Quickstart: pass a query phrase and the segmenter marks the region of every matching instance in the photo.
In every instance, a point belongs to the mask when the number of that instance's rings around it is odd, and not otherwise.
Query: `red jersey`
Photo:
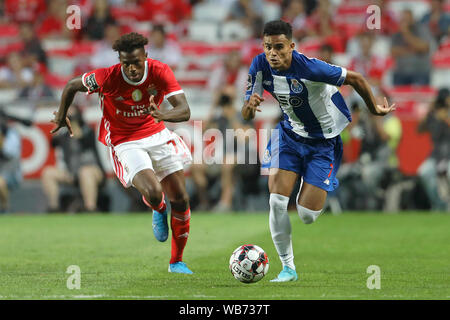
[[[138,82],[134,82],[127,78],[120,64],[117,64],[108,68],[102,68],[83,74],[82,79],[84,85],[88,90],[88,94],[98,92],[100,100],[100,104],[102,112],[99,135],[98,140],[108,146],[114,146],[124,142],[142,139],[150,136],[163,130],[165,126],[163,122],[156,123],[151,115],[147,114],[141,114],[140,111],[144,109],[149,109],[150,105],[149,101],[150,95],[154,95],[154,101],[159,107],[163,99],[183,92],[172,71],[167,64],[151,59],[147,59],[145,63],[145,70],[142,80]]]

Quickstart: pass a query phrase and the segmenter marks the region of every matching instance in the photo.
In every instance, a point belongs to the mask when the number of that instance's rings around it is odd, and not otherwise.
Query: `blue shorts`
[[[262,168],[277,168],[289,171],[295,172],[302,177],[304,181],[320,188],[328,192],[335,190],[338,186],[339,182],[336,176],[342,158],[343,148],[342,140],[339,135],[333,138],[327,139],[311,139],[302,137],[289,130],[284,129],[279,123],[272,135],[265,151],[262,163]]]

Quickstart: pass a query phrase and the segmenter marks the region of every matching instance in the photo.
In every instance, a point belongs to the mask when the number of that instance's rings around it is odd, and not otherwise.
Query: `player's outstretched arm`
[[[346,78],[343,84],[351,85],[364,100],[370,112],[375,115],[383,116],[395,110],[395,104],[389,105],[385,96],[383,105],[377,104],[371,89],[370,85],[364,77],[359,73],[352,71],[348,70]]]
[[[154,95],[150,96],[150,115],[154,118],[155,122],[163,121],[172,122],[182,122],[190,120],[190,108],[184,93],[180,93],[172,96],[167,99],[173,107],[173,109],[166,111],[162,112],[157,106],[154,101]]]
[[[69,118],[67,116],[67,112],[69,108],[73,101],[75,94],[80,91],[86,93],[87,89],[83,84],[81,76],[78,77],[71,79],[66,85],[62,93],[60,105],[58,111],[54,112],[54,119],[50,121],[55,123],[56,127],[51,131],[52,134],[57,132],[61,127],[67,127],[71,136],[74,135],[73,134]]]
[[[260,104],[264,101],[264,98],[260,97],[257,93],[253,93],[249,100],[245,101],[244,105],[242,108],[241,113],[244,119],[246,120],[250,120],[254,118],[256,113],[256,111],[261,112],[261,109],[259,108]]]

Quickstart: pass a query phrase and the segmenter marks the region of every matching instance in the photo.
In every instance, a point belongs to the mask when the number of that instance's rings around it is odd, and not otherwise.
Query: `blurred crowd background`
[[[450,211],[450,133],[449,129],[450,83],[450,1],[444,0],[119,0],[0,0],[0,212],[119,212],[146,211],[136,190],[124,190],[113,175],[105,148],[96,141],[97,127],[101,115],[97,95],[77,95],[71,113],[75,136],[71,140],[65,132],[50,137],[52,113],[57,110],[62,89],[68,80],[89,70],[118,64],[118,56],[110,47],[120,35],[134,31],[149,37],[148,56],[169,64],[187,95],[193,118],[182,126],[192,128],[195,120],[202,120],[202,130],[215,127],[224,133],[226,129],[273,128],[280,117],[280,110],[273,98],[267,96],[261,112],[253,122],[243,122],[240,114],[249,66],[253,57],[262,52],[261,35],[264,22],[280,18],[292,24],[297,51],[359,72],[367,78],[379,100],[385,96],[399,108],[394,114],[383,118],[371,116],[361,99],[347,85],[340,89],[353,113],[353,123],[341,134],[345,145],[344,158],[338,175],[341,185],[337,191],[329,195],[327,209],[336,214],[349,210],[372,210],[392,212],[403,210]],[[259,164],[227,165],[195,164],[187,172],[187,185],[194,210],[215,212],[267,210],[268,205],[267,176],[261,175]],[[81,29],[67,28],[77,22],[70,5],[79,7]],[[372,29],[376,22],[373,12],[380,12],[379,28]],[[246,152],[257,152],[249,146]]]

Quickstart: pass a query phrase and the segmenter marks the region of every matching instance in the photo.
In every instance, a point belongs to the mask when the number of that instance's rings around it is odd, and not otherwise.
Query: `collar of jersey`
[[[121,71],[123,78],[128,84],[136,86],[143,84],[146,81],[148,73],[148,60],[146,60],[145,63],[145,67],[144,74],[142,78],[139,82],[134,82],[127,78],[127,77],[123,70],[123,68],[121,65]]]

